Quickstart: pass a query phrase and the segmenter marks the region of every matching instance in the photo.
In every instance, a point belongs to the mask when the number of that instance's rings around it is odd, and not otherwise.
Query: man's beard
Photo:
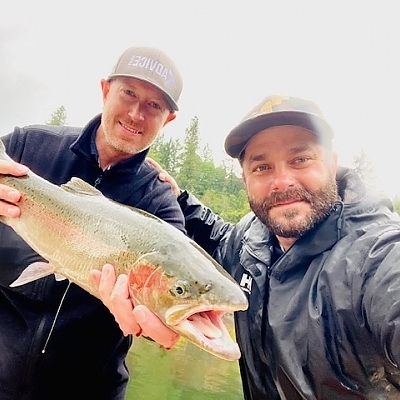
[[[156,134],[150,143],[150,135],[146,133],[146,137],[149,138],[149,144],[145,143],[143,139],[141,141],[135,140],[123,139],[114,133],[113,131],[118,123],[114,116],[109,112],[103,111],[102,118],[102,127],[104,135],[104,138],[108,146],[112,148],[119,153],[125,154],[130,156],[135,155],[147,149],[156,139],[157,135]]]
[[[312,191],[308,191],[301,187],[291,188],[284,192],[274,192],[266,199],[262,201],[258,201],[249,195],[249,203],[251,208],[255,214],[267,227],[272,232],[277,236],[288,238],[299,238],[312,229],[317,224],[328,216],[334,203],[338,198],[337,185],[334,178],[331,176],[325,186],[317,190]],[[278,218],[271,218],[270,213],[271,208],[276,204],[286,202],[294,199],[303,201],[310,204],[311,210],[299,220],[300,211],[295,208],[285,211],[283,211],[279,219],[285,221],[279,222]]]

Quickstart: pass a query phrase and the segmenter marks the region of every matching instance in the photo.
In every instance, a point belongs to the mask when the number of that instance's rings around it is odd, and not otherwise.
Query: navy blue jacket
[[[66,291],[68,281],[56,282],[53,276],[47,277],[17,288],[10,289],[9,285],[29,264],[42,259],[7,226],[0,223],[0,400],[38,400],[73,399],[124,400],[129,374],[124,360],[131,343],[131,337],[124,337],[109,310],[96,298],[74,284]],[[26,165],[37,174],[58,185],[65,183],[73,176],[79,177],[96,187],[106,196],[116,201],[145,210],[165,220],[185,233],[184,220],[176,198],[173,194],[169,185],[158,180],[158,172],[145,161],[146,151],[117,164],[105,171],[99,168],[93,139],[100,122],[100,116],[96,116],[85,128],[46,126],[30,126],[16,129],[10,134],[2,137],[8,153],[14,160]]]
[[[225,222],[191,195],[184,191],[179,200],[185,215],[188,234],[214,257],[235,279],[248,296],[249,310],[235,313],[236,337],[242,353],[239,362],[245,400],[335,400],[400,399],[400,223],[398,215],[393,212],[390,201],[368,192],[357,174],[348,169],[340,169],[337,178],[341,200],[335,203],[329,216],[310,232],[301,238],[284,254],[279,249],[276,239],[252,212],[247,215],[234,226]]]

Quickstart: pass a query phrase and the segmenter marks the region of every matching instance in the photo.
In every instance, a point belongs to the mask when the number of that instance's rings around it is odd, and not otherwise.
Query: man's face
[[[336,159],[334,155],[320,144],[315,134],[303,128],[288,125],[270,128],[260,132],[252,138],[246,147],[242,163],[243,177],[247,190],[250,206],[259,219],[278,237],[296,239],[302,236],[328,215],[334,202],[338,197],[335,177],[336,173]]]
[[[164,125],[175,118],[165,97],[159,89],[147,82],[132,78],[117,78],[110,81],[102,80],[103,105],[102,122],[101,126],[105,141],[114,151],[131,155],[135,154],[148,148],[155,140]]]

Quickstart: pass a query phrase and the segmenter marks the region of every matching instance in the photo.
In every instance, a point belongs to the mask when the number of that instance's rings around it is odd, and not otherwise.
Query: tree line
[[[179,139],[173,138],[166,139],[164,133],[160,134],[150,149],[149,156],[159,163],[169,173],[175,178],[180,188],[188,190],[225,220],[230,222],[235,223],[250,210],[244,185],[242,180],[235,171],[236,160],[227,160],[217,167],[213,160],[211,147],[207,144],[204,148],[200,149],[199,119],[195,116],[191,121],[189,126],[185,131],[183,142]]]
[[[214,164],[211,148],[208,144],[203,148],[200,147],[200,138],[199,119],[195,116],[191,121],[189,126],[185,131],[183,140],[176,138],[166,138],[164,133],[160,134],[150,149],[149,156],[159,163],[168,173],[175,178],[180,188],[188,190],[227,222],[235,223],[250,210],[244,185],[242,180],[235,170],[237,160],[227,158],[219,165]],[[375,186],[376,177],[372,163],[362,149],[359,156],[354,157],[354,170],[371,186]],[[61,106],[54,112],[46,123],[50,125],[67,125],[67,115],[65,107]],[[400,197],[396,196],[393,200],[395,211],[400,214]]]
[[[195,116],[191,121],[189,126],[185,131],[183,140],[171,138],[167,139],[162,132],[150,148],[149,156],[159,163],[168,173],[175,178],[180,188],[187,190],[196,196],[201,201],[228,222],[235,223],[250,210],[245,189],[242,180],[235,171],[236,160],[228,159],[218,166],[214,163],[210,145],[200,148],[200,142],[199,119]],[[65,107],[61,106],[52,113],[46,124],[51,125],[67,125],[67,113]]]

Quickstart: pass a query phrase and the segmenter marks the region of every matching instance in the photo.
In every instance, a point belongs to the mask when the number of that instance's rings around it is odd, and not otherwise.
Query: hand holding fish
[[[137,336],[143,335],[152,339],[166,349],[170,349],[176,344],[180,337],[177,333],[170,329],[151,311],[146,306],[142,305],[133,306],[129,295],[128,278],[127,274],[120,274],[117,279],[114,267],[107,263],[100,272],[98,269],[91,271],[90,275],[95,286],[98,290],[102,301],[111,311],[120,327],[124,335],[133,334]]]
[[[91,275],[93,282],[98,289],[103,302],[110,310],[114,315],[124,335],[132,334],[139,336],[142,334],[149,337],[164,347],[169,349],[175,345],[179,338],[178,334],[170,329],[153,313],[145,306],[140,305],[133,308],[131,299],[129,297],[127,274],[121,274],[116,279],[115,269],[110,264],[104,266],[102,271],[96,270],[92,271]],[[21,197],[21,193],[16,189],[4,184],[0,184],[0,214],[7,217],[18,218],[21,212],[17,204]],[[0,174],[4,175],[21,176],[26,175],[29,171],[28,167],[10,160],[0,160]]]
[[[22,210],[18,219],[0,213],[0,222],[9,226],[35,251],[48,262],[35,262],[26,267],[17,279],[10,283],[11,288],[23,285],[53,274],[57,280],[68,279],[94,296],[101,297],[90,276],[90,271],[110,263],[116,268],[116,276],[122,275],[119,281],[113,276],[109,287],[103,283],[103,301],[111,307],[126,332],[140,333],[139,326],[145,334],[166,347],[171,347],[177,337],[181,335],[199,347],[221,358],[232,361],[240,358],[240,350],[224,323],[223,318],[226,314],[247,309],[248,305],[247,298],[235,280],[207,253],[193,241],[176,228],[155,216],[140,209],[123,205],[107,198],[98,190],[83,180],[75,177],[60,186],[53,184],[30,171],[24,176],[13,176],[8,171],[12,164],[3,164],[0,173],[0,182],[6,194],[12,187],[22,194],[16,205]],[[177,334],[164,342],[165,326],[155,323],[156,317]],[[10,161],[3,143],[0,139],[0,161]],[[135,320],[130,327],[119,315],[125,312]],[[7,203],[9,195],[3,194],[0,201],[5,209],[15,202]],[[139,308],[138,303],[148,308]],[[127,306],[128,298],[133,302]],[[129,296],[125,293],[128,285]]]
[[[4,184],[0,184],[0,215],[14,218],[20,216],[20,211],[19,207],[15,205],[20,199],[21,193],[16,189],[8,186]],[[0,160],[0,174],[18,176],[22,176],[28,173],[29,169],[25,166],[17,163],[13,161],[4,160]]]

